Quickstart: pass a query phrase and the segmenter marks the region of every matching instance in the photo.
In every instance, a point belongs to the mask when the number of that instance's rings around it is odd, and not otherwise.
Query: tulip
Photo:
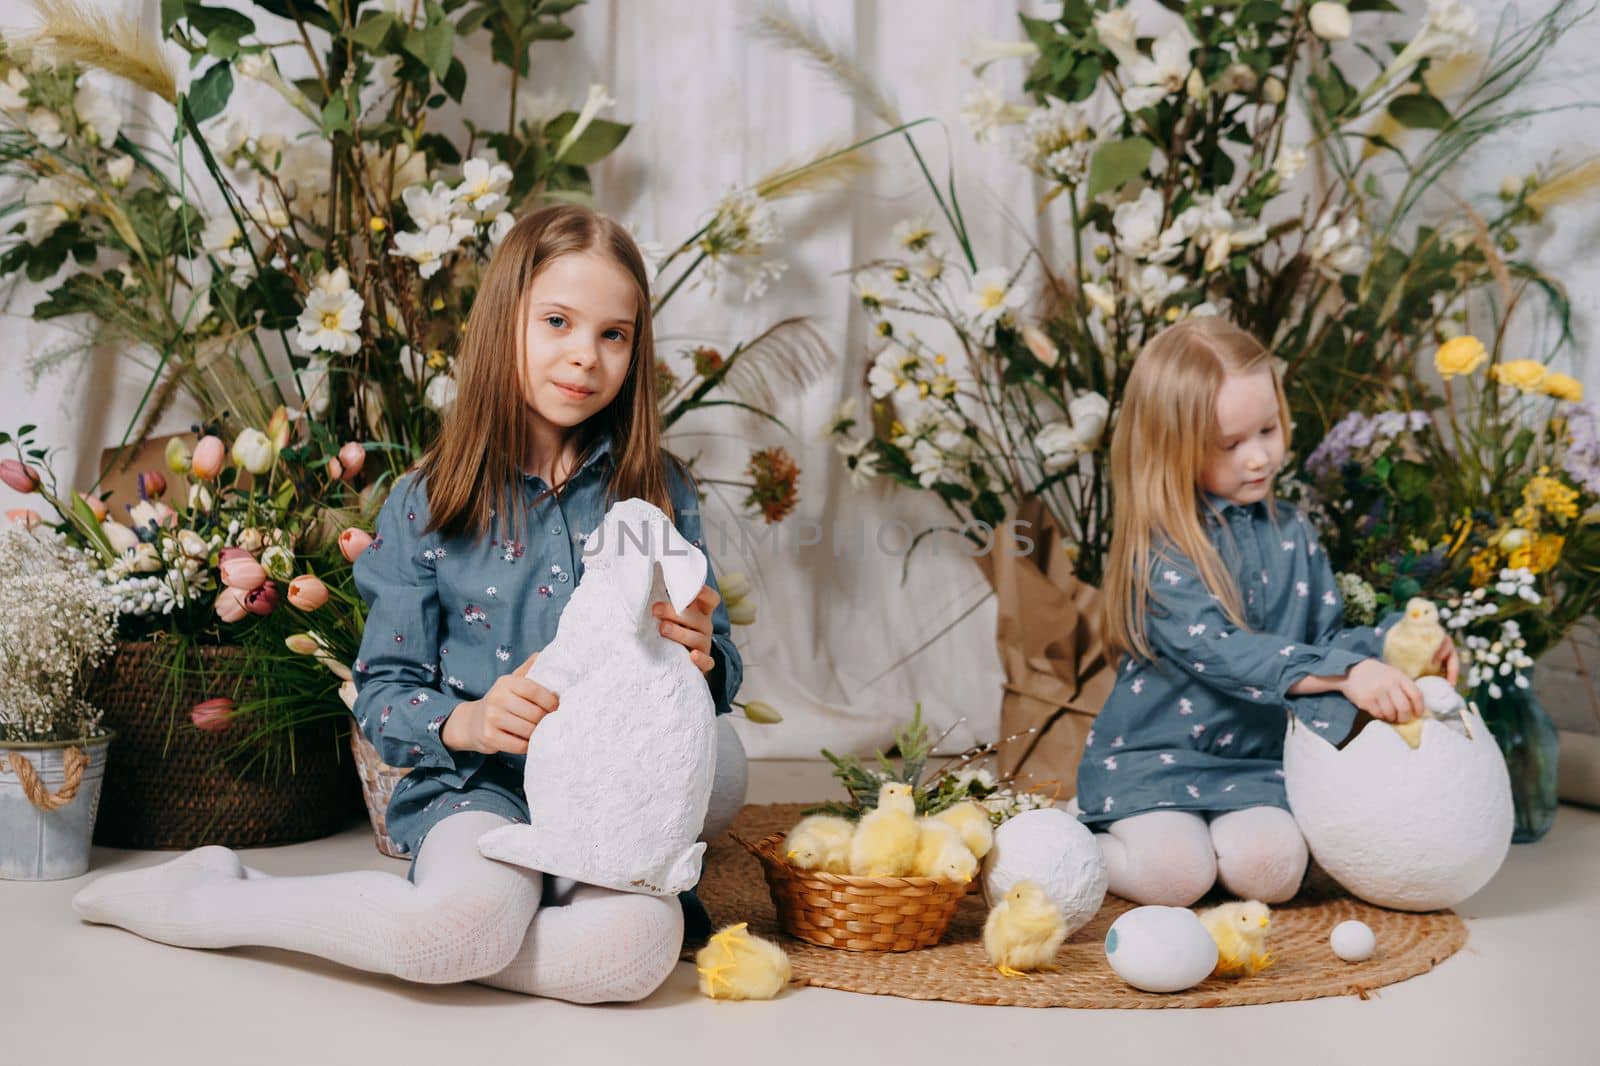
[[[38,490],[41,483],[40,476],[34,468],[18,460],[7,459],[0,462],[0,481],[19,493],[29,494]]]
[[[727,612],[730,624],[741,625],[752,625],[756,619],[756,608],[753,603],[746,601],[739,601],[727,606]]]
[[[776,724],[783,720],[781,715],[772,705],[759,701],[748,701],[742,705],[745,715],[750,721],[762,724]]]
[[[250,553],[239,547],[230,546],[222,548],[219,552],[219,564],[232,558],[251,558]]]
[[[240,558],[234,557],[221,562],[219,569],[223,583],[229,587],[248,592],[262,587],[267,581],[266,570],[252,558]]]
[[[244,602],[244,594],[241,590],[230,587],[224,587],[219,593],[215,602],[214,609],[219,618],[225,623],[235,623],[244,618],[247,613]]]
[[[279,601],[279,595],[275,583],[268,581],[257,588],[244,594],[243,600],[245,609],[249,612],[261,616],[265,616],[271,613],[276,607]]]
[[[271,439],[260,430],[250,428],[242,431],[235,440],[231,453],[233,462],[253,475],[263,475],[271,469],[276,456],[276,452]]]
[[[265,548],[260,557],[261,564],[273,580],[288,581],[293,576],[294,564],[294,554],[282,545],[273,545]]]
[[[31,530],[40,524],[42,519],[37,511],[27,508],[14,508],[6,511],[5,516],[8,522]]]
[[[234,701],[225,697],[218,697],[197,703],[191,710],[190,718],[194,725],[207,732],[219,732],[228,728],[236,708]]]
[[[1309,13],[1310,25],[1316,36],[1329,41],[1344,40],[1350,36],[1352,28],[1350,13],[1344,5],[1327,0],[1320,0],[1311,6]]]
[[[1059,350],[1055,344],[1043,331],[1032,325],[1023,326],[1022,334],[1025,344],[1034,355],[1042,364],[1053,367],[1059,359]]]
[[[203,480],[211,480],[220,473],[226,457],[225,445],[221,439],[210,434],[200,439],[194,450],[190,467],[191,473],[196,477]]]
[[[288,598],[291,604],[302,611],[314,611],[326,603],[329,597],[329,590],[323,581],[312,575],[299,575],[289,583]]]
[[[286,407],[280,405],[270,417],[267,434],[273,444],[275,452],[281,451],[288,444],[290,436],[290,425],[288,413]]]
[[[366,532],[354,527],[343,530],[339,537],[339,547],[346,560],[353,563],[372,543],[372,537]]]
[[[353,680],[346,680],[341,683],[338,694],[349,710],[354,711],[357,695],[357,690]]]
[[[112,550],[119,555],[135,549],[140,542],[136,533],[127,526],[112,520],[106,520],[101,522],[101,530]]]
[[[175,437],[169,440],[166,446],[164,456],[167,467],[174,475],[181,476],[188,474],[191,469],[193,455],[187,444],[181,438]]]
[[[191,560],[203,562],[209,557],[209,545],[205,539],[192,530],[185,529],[179,531],[176,538],[180,551],[184,557]]]
[[[188,492],[188,505],[191,510],[200,511],[210,511],[213,504],[213,496],[205,486],[197,482],[190,484]]]
[[[105,503],[98,494],[88,495],[77,493],[78,497],[93,515],[98,522],[104,522],[108,513]]]
[[[162,496],[168,487],[165,476],[158,471],[147,471],[139,474],[137,479],[138,489],[142,499],[148,500]]]
[[[336,478],[349,481],[358,477],[364,467],[365,457],[365,449],[359,442],[349,442],[341,447],[336,459],[330,462],[330,472]]]
[[[320,650],[320,645],[310,633],[298,633],[285,638],[285,644],[291,652],[301,655],[316,655]],[[292,604],[294,601],[294,592],[291,587],[290,597]]]
[[[730,572],[720,576],[718,582],[720,591],[725,603],[733,603],[743,599],[749,594],[751,586],[747,576],[741,572]]]
[[[1264,100],[1271,105],[1281,104],[1286,98],[1286,87],[1280,79],[1274,76],[1269,76],[1262,85],[1262,95]]]
[[[238,547],[253,556],[259,556],[265,544],[265,539],[261,529],[251,527],[242,530],[236,537]]]

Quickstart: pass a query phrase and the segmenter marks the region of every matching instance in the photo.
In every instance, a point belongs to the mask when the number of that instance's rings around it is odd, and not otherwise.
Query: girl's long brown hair
[[[1145,631],[1151,590],[1152,550],[1171,548],[1185,555],[1235,624],[1245,629],[1237,584],[1206,534],[1201,517],[1204,501],[1201,477],[1216,436],[1216,397],[1227,377],[1263,371],[1272,372],[1284,440],[1290,438],[1288,403],[1267,349],[1250,334],[1217,316],[1185,320],[1160,332],[1145,345],[1131,369],[1111,443],[1111,471],[1115,518],[1104,581],[1102,633],[1109,657],[1125,652],[1147,660],[1154,659]]]
[[[648,274],[641,254],[629,234],[615,221],[579,205],[561,204],[542,208],[520,219],[506,235],[485,271],[459,345],[455,366],[458,394],[437,438],[419,464],[427,489],[430,518],[427,530],[480,537],[496,528],[518,537],[525,504],[520,491],[525,469],[536,464],[531,419],[525,396],[522,353],[527,293],[540,272],[560,255],[592,253],[608,256],[635,280],[637,302],[630,367],[621,390],[612,403],[573,430],[579,434],[575,474],[606,434],[612,436],[614,469],[605,503],[637,496],[657,506],[671,519],[675,518],[668,490],[668,461],[687,479],[684,464],[662,449]],[[566,480],[546,492],[559,492]]]

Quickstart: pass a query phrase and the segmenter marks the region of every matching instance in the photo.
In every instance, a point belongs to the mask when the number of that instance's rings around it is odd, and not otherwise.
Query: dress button
[[[566,572],[562,572],[557,575],[558,582],[565,583],[568,581],[569,577]]]
[[[559,525],[551,526],[551,535],[561,535],[562,529]]]

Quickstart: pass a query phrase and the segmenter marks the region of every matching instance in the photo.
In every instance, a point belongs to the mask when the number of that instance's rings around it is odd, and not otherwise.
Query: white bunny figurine
[[[713,701],[704,676],[681,644],[662,636],[650,606],[665,598],[681,613],[707,583],[706,555],[682,537],[660,509],[639,498],[617,501],[585,542],[583,576],[562,614],[555,637],[526,675],[561,697],[559,707],[536,726],[527,751],[524,785],[532,823],[501,826],[478,839],[484,856],[585,883],[633,893],[668,896],[691,888],[699,881],[704,844],[698,842],[714,778],[716,745]]]

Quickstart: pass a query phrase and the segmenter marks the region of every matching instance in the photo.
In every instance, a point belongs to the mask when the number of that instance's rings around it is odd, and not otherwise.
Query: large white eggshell
[[[714,778],[703,829],[698,839],[708,844],[721,837],[730,827],[745,803],[748,781],[748,762],[745,749],[730,720],[733,715],[721,715],[715,722],[717,745]]]
[[[1014,884],[1025,879],[1037,882],[1062,912],[1069,935],[1086,923],[1099,911],[1107,889],[1108,877],[1103,856],[1092,832],[1075,818],[1059,808],[1041,808],[1024,812],[1002,823],[995,832],[994,845],[984,860],[983,889],[989,905],[1004,897]]]
[[[1288,802],[1317,862],[1354,896],[1383,907],[1421,912],[1454,906],[1473,895],[1493,877],[1510,849],[1514,810],[1507,769],[1499,747],[1479,714],[1464,708],[1461,720],[1470,737],[1435,719],[1424,720],[1419,747],[1412,750],[1391,726],[1375,720],[1342,751],[1291,718],[1285,745],[1284,764]]]
[[[1167,993],[1183,991],[1201,982],[1216,969],[1218,950],[1215,942],[1195,913],[1185,908],[1158,906],[1142,906],[1126,912],[1113,923],[1107,934],[1106,951],[1109,964],[1122,979],[1134,987],[1148,992]]]

